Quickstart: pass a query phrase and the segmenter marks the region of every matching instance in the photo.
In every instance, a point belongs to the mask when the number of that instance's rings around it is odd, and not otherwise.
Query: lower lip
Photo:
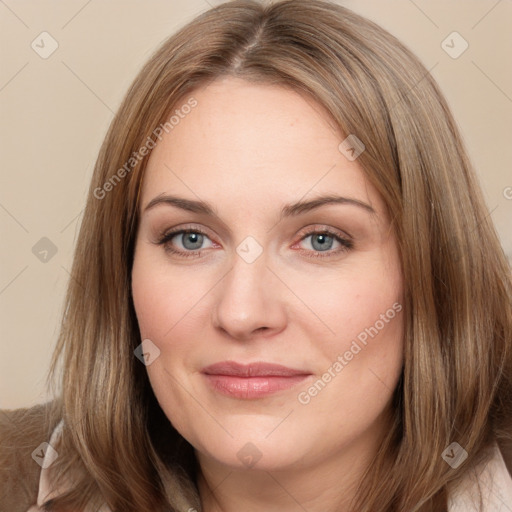
[[[246,399],[254,399],[261,398],[276,393],[280,391],[289,389],[304,381],[310,375],[279,376],[243,377],[233,376],[204,374],[210,386],[216,391],[224,395],[235,398]]]

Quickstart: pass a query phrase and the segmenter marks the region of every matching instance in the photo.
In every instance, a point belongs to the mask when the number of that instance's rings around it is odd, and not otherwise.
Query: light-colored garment
[[[503,458],[497,444],[494,445],[492,458],[476,468],[474,472],[466,477],[450,497],[448,511],[453,512],[512,512],[512,478],[507,469]],[[53,497],[58,495],[63,491],[53,488],[48,476],[48,469],[42,469],[40,477],[37,504],[31,507],[27,512],[41,512],[43,503]],[[62,429],[63,424],[62,420],[53,431],[49,444],[55,446]],[[478,490],[479,486],[483,496],[484,506],[482,511],[478,508]],[[50,453],[48,450],[43,461],[43,467],[47,466]],[[106,505],[101,508],[99,512],[112,512]]]
[[[512,478],[508,471],[501,453],[496,443],[493,448],[493,454],[491,459],[477,467],[474,472],[466,477],[449,499],[449,512],[481,512],[477,504],[479,503],[478,498],[479,488],[482,493],[483,505],[483,512],[512,512]]]
[[[42,512],[42,507],[45,502],[63,493],[63,489],[55,489],[52,485],[49,476],[49,468],[51,464],[49,458],[53,454],[48,449],[43,460],[39,483],[39,487],[36,505],[32,506],[27,512]],[[52,433],[49,443],[52,447],[56,445],[63,427],[63,421],[61,420]],[[97,512],[111,512],[111,509],[105,505]]]

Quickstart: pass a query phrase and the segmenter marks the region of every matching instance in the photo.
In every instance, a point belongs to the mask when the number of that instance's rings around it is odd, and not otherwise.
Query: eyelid
[[[303,249],[299,247],[297,250],[302,253],[305,253],[306,257],[315,259],[322,258],[328,259],[337,257],[344,253],[353,249],[354,245],[353,237],[347,233],[340,230],[323,225],[312,225],[307,227],[303,228],[302,232],[298,241],[291,246],[293,248],[299,245],[303,241],[309,237],[315,235],[326,234],[336,240],[340,245],[339,249],[334,250],[320,251]]]
[[[322,224],[311,224],[306,226],[300,230],[298,236],[300,236],[302,241],[304,236],[310,235],[316,233],[327,233],[331,235],[339,237],[349,241],[353,241],[354,237],[346,231],[326,225]]]
[[[292,249],[308,237],[313,235],[326,234],[332,237],[340,243],[341,247],[336,250],[318,251],[298,248],[299,252],[308,253],[307,257],[322,258],[334,257],[353,248],[353,237],[345,231],[319,224],[314,224],[302,228],[297,236],[299,237],[298,241],[293,243]],[[188,224],[165,230],[159,235],[154,243],[164,246],[165,250],[176,255],[185,257],[198,256],[207,249],[202,249],[185,251],[171,247],[169,243],[174,236],[191,232],[200,234],[207,237],[215,245],[219,245],[208,233],[206,229],[194,224]]]
[[[208,237],[209,239],[213,239],[211,235],[206,229],[194,224],[185,224],[173,228],[169,228],[162,231],[157,235],[157,239],[156,243],[161,243],[165,239],[170,239],[171,237],[184,232],[196,232]]]
[[[175,248],[171,246],[170,241],[176,236],[185,234],[190,232],[197,233],[207,237],[215,245],[217,244],[204,229],[193,225],[187,226],[178,226],[174,228],[167,229],[160,233],[154,243],[159,246],[162,246],[165,252],[180,258],[196,258],[201,256],[201,253],[206,249],[192,250],[188,251]]]

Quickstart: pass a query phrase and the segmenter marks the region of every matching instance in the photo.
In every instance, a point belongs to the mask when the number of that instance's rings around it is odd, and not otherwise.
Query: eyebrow
[[[369,213],[374,214],[376,213],[372,206],[364,202],[357,199],[333,195],[325,195],[309,201],[303,201],[283,206],[280,218],[299,215],[318,208],[325,205],[338,204],[355,206],[361,208]]]
[[[368,204],[357,199],[344,197],[335,195],[326,195],[307,201],[300,201],[286,205],[281,209],[280,218],[297,216],[316,209],[325,205],[337,204],[355,206],[360,208],[371,214],[376,214],[375,210]],[[170,195],[159,195],[150,201],[144,209],[145,212],[159,205],[170,205],[193,213],[202,214],[218,218],[220,218],[214,207],[207,202],[200,200],[192,200]]]

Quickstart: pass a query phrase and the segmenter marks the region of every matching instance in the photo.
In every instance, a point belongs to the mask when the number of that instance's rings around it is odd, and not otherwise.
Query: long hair
[[[131,295],[130,280],[138,218],[139,194],[148,158],[163,129],[171,130],[173,112],[187,104],[193,109],[195,90],[222,76],[235,76],[254,83],[283,85],[312,98],[328,111],[342,134],[358,136],[366,148],[357,160],[386,203],[398,241],[404,282],[404,369],[394,396],[393,424],[360,484],[354,510],[361,512],[445,512],[448,493],[477,463],[488,458],[491,445],[498,441],[508,465],[512,467],[512,298],[510,270],[495,233],[453,117],[435,81],[418,59],[388,32],[346,8],[321,0],[284,0],[267,5],[251,0],[235,0],[205,12],[163,43],[139,73],[112,122],[97,159],[76,248],[60,335],[50,374],[61,384],[61,394],[54,401],[54,416],[65,420],[57,458],[51,469],[54,479],[73,482],[70,491],[47,504],[53,511],[80,510],[106,502],[113,511],[133,512],[178,510],[183,496],[200,506],[193,482],[195,465],[192,447],[175,431],[156,402],[144,366],[133,354],[141,341]],[[468,452],[468,460],[455,471],[442,459],[442,452],[454,441]]]

